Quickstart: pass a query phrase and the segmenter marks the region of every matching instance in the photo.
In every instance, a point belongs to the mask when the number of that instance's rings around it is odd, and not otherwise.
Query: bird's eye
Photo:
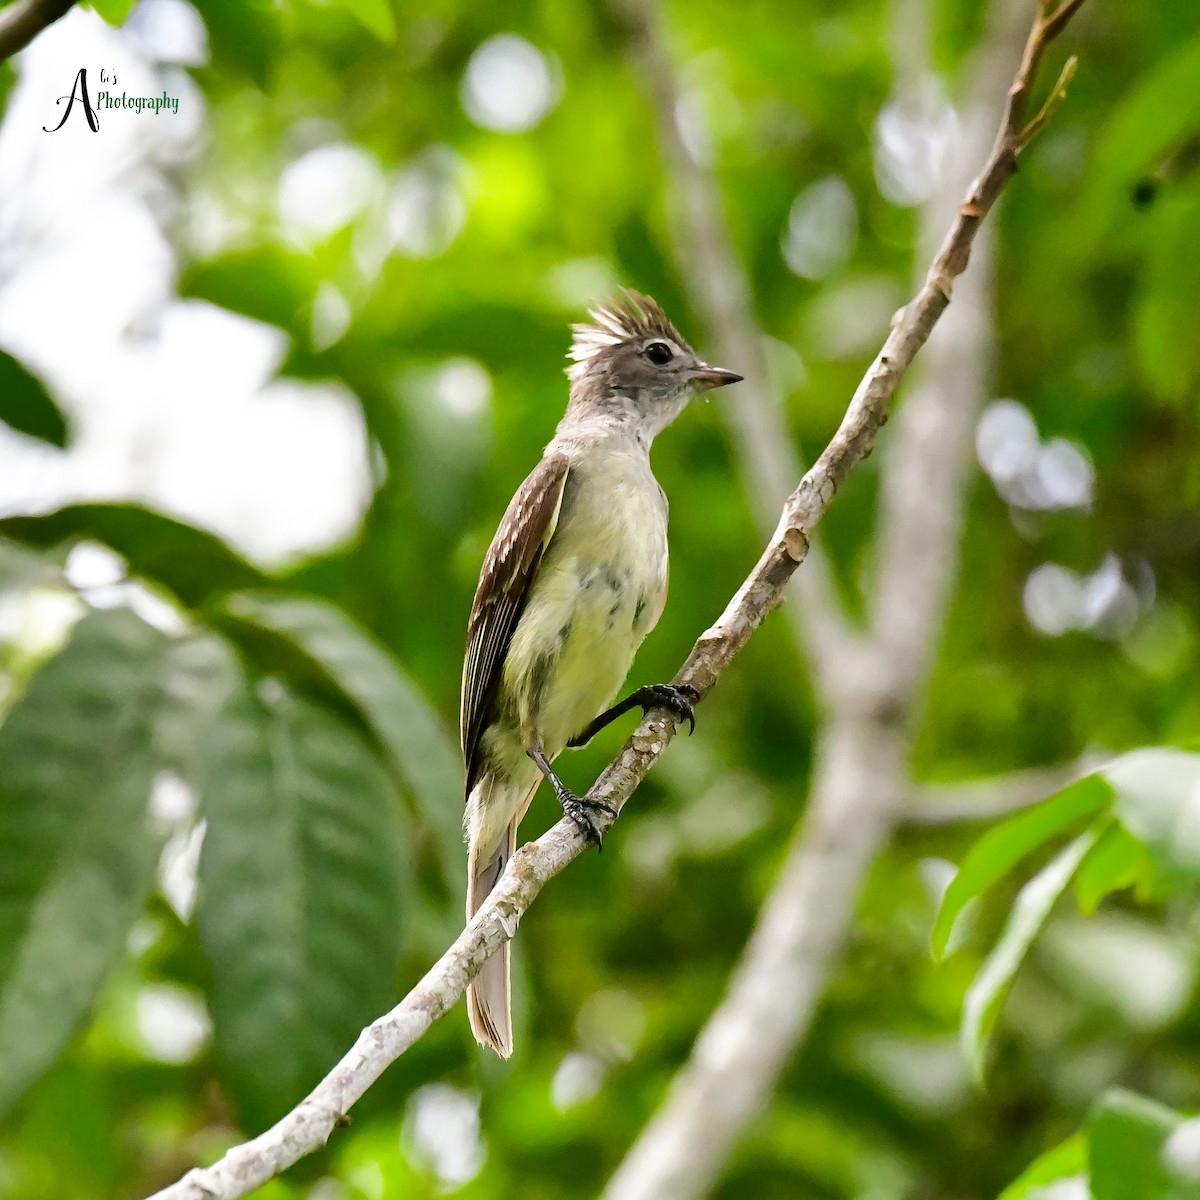
[[[653,364],[661,366],[670,362],[673,357],[672,349],[664,342],[656,340],[645,347],[644,354]]]

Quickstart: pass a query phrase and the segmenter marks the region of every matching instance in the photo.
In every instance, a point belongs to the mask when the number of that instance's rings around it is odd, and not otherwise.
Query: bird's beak
[[[729,370],[700,363],[692,373],[692,379],[696,386],[698,392],[704,392],[741,381],[744,377]]]

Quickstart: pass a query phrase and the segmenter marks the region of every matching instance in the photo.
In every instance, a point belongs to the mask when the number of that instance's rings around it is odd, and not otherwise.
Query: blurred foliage
[[[0,1105],[0,1196],[21,1200],[139,1196],[290,1108],[367,1022],[412,986],[459,926],[463,860],[453,727],[466,613],[494,524],[562,412],[567,322],[618,282],[652,292],[702,346],[686,280],[676,275],[654,125],[616,19],[604,5],[205,0],[211,63],[192,72],[208,107],[204,151],[172,181],[184,200],[166,231],[180,259],[179,292],[279,327],[288,335],[287,375],[343,381],[360,400],[381,479],[359,534],[341,548],[268,574],[205,532],[133,505],[81,505],[0,525]],[[1056,505],[1021,496],[994,462],[972,488],[959,585],[939,655],[913,769],[933,783],[1200,738],[1200,321],[1200,176],[1189,148],[1200,127],[1200,10],[1092,2],[1069,34],[1080,74],[997,212],[996,389],[1033,415],[1039,447],[1074,446],[1092,473],[1083,501]],[[844,963],[772,1106],[736,1154],[716,1195],[764,1200],[992,1200],[1034,1200],[1057,1180],[1089,1177],[1094,1200],[1190,1196],[1163,1164],[1162,1147],[1200,1092],[1193,790],[1141,788],[1135,775],[1094,779],[986,834],[958,825],[905,828],[872,872]],[[260,1193],[269,1198],[593,1196],[651,1113],[721,991],[804,803],[816,716],[785,623],[773,617],[703,707],[696,737],[671,747],[599,856],[587,855],[545,892],[515,943],[517,1054],[508,1065],[481,1056],[456,1010],[386,1073],[324,1150]],[[877,170],[876,123],[897,98],[898,3],[668,4],[669,35],[714,157],[764,330],[779,344],[791,430],[810,455],[831,432],[915,271],[916,208],[885,197]],[[727,398],[689,413],[655,448],[656,471],[673,503],[671,602],[635,666],[634,683],[668,678],[758,556],[758,538],[734,479],[719,414]],[[465,88],[473,54],[508,33],[540,50],[546,111],[512,133],[484,128]],[[790,272],[780,247],[799,193],[834,176],[855,200],[850,237],[814,280]],[[854,609],[872,563],[877,459],[840,494],[824,530],[842,591]],[[932,56],[951,102],[984,24],[980,4],[941,0],[929,6]],[[15,359],[0,358],[0,419],[56,445],[67,435],[54,401]],[[281,213],[282,179],[309,191],[351,160],[359,183],[343,213],[334,185],[314,226]],[[79,591],[62,565],[80,539],[112,547],[133,582]],[[972,1042],[978,1064],[990,1032],[987,1090],[973,1090],[956,1038],[972,987],[984,1013]],[[590,781],[618,742],[615,732],[563,763],[568,781]],[[946,962],[931,962],[928,942],[952,862],[963,862],[937,937]],[[546,794],[526,818],[531,836],[557,816]],[[1052,579],[1060,605],[1047,616],[1034,581]],[[1073,883],[1087,920],[1052,902]]]

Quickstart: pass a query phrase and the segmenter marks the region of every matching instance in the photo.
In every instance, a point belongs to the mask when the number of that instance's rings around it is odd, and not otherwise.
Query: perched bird
[[[565,811],[599,844],[591,806],[568,789],[550,766],[564,747],[582,745],[611,720],[634,707],[668,706],[692,723],[692,690],[663,684],[641,688],[610,709],[639,645],[662,614],[668,583],[667,502],[648,462],[652,440],[700,393],[741,380],[741,375],[702,362],[652,299],[632,291],[589,312],[591,322],[573,326],[568,407],[540,461],[517,490],[490,545],[470,613],[459,726],[466,768],[466,833],[469,846],[468,921],[494,887],[515,849],[516,830],[543,776],[551,783]],[[506,943],[468,987],[469,1018],[475,1038],[506,1058],[512,1051],[509,947]]]

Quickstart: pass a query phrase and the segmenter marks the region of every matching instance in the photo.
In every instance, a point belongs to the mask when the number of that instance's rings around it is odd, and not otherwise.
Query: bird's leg
[[[689,724],[689,735],[695,729],[694,705],[700,698],[699,692],[688,684],[658,684],[643,686],[590,722],[584,730],[568,741],[568,747],[577,748],[587,744],[595,734],[620,716],[636,707],[642,707],[643,714],[657,707],[666,707]]]
[[[602,835],[592,816],[592,812],[604,812],[616,818],[616,809],[606,803],[579,797],[564,784],[552,768],[539,744],[527,750],[528,755],[551,784],[566,816],[571,818],[598,848],[602,848]]]

